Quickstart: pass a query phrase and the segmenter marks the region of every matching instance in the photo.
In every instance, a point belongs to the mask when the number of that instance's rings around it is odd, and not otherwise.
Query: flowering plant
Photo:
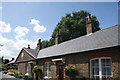
[[[34,74],[35,73],[39,73],[40,72],[41,74],[42,71],[40,67],[41,66],[35,65],[33,69]]]
[[[78,74],[78,72],[75,66],[73,65],[67,65],[65,68],[65,75],[71,78],[73,78],[77,76]]]
[[[33,71],[36,75],[36,80],[38,80],[40,77],[42,80],[43,76],[43,73],[41,67],[39,65],[35,65],[33,69]]]
[[[16,74],[13,72],[8,72],[7,75],[15,76],[14,75]]]

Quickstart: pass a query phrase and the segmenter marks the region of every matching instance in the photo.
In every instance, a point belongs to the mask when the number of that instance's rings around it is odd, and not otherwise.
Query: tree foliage
[[[44,48],[45,48],[49,46],[54,45],[55,43],[56,32],[59,31],[59,41],[60,43],[71,39],[76,38],[81,36],[86,35],[86,26],[87,16],[89,13],[89,12],[82,10],[78,12],[73,12],[65,15],[67,16],[63,17],[62,18],[60,21],[57,25],[53,32],[51,37],[49,41],[44,41],[44,39],[42,43],[43,47]],[[93,24],[93,30],[94,28],[93,32],[95,32],[99,30],[100,30],[99,23],[99,21],[98,21],[96,16],[91,16],[92,26]]]

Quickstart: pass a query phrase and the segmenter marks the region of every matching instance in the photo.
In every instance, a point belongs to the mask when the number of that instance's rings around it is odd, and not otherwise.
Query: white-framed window
[[[28,64],[26,62],[25,67],[25,73],[28,73]]]
[[[112,70],[111,58],[107,57],[104,57],[100,58],[95,58],[90,60],[90,77],[98,80],[104,80],[105,78],[105,80],[109,78],[109,80],[112,76],[112,72],[111,68]]]
[[[50,62],[45,62],[44,67],[45,78],[50,78]]]
[[[25,56],[24,55],[24,53],[21,53],[21,57]]]
[[[18,72],[20,72],[20,65],[18,63]]]

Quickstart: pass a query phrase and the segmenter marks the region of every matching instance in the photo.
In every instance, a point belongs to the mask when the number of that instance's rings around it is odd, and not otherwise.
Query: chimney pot
[[[14,60],[14,58],[11,59]]]
[[[88,14],[88,22],[91,22],[91,14]]]
[[[40,40],[39,38],[38,43],[41,43],[41,39]]]
[[[30,49],[30,45],[28,43],[28,49]]]

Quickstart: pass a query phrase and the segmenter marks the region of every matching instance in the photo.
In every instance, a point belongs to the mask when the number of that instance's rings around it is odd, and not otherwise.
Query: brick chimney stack
[[[30,45],[28,43],[28,49],[30,49]]]
[[[86,24],[86,30],[87,34],[93,33],[93,28],[91,18],[91,14],[88,14],[88,18]]]
[[[59,29],[56,33],[55,44],[59,44]]]
[[[40,50],[42,49],[42,44],[41,39],[39,39],[37,45],[37,49]]]

